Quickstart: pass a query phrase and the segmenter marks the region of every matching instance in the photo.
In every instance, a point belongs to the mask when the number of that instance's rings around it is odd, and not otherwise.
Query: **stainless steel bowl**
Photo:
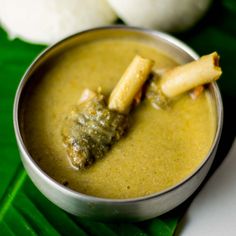
[[[134,37],[152,44],[161,51],[176,59],[180,63],[184,63],[198,58],[198,56],[193,50],[183,43],[169,35],[159,32],[150,30],[131,27],[119,26],[106,27],[93,29],[79,33],[67,38],[48,48],[36,58],[24,75],[20,83],[16,94],[14,106],[14,123],[15,133],[22,161],[27,172],[33,182],[46,197],[58,206],[68,212],[81,217],[97,220],[113,221],[118,220],[140,221],[155,217],[164,213],[174,208],[187,199],[198,187],[206,176],[213,161],[220,137],[223,119],[223,111],[221,96],[216,83],[210,84],[210,90],[215,100],[217,119],[217,129],[214,141],[208,154],[202,163],[193,174],[178,184],[164,191],[158,193],[143,197],[122,200],[101,198],[85,195],[67,188],[57,182],[41,170],[29,153],[26,147],[22,133],[22,128],[20,125],[20,119],[19,115],[22,108],[21,103],[24,92],[25,85],[31,80],[33,75],[41,65],[49,60],[56,54],[66,50],[74,45],[77,45],[90,40],[96,40],[104,38],[130,38]]]

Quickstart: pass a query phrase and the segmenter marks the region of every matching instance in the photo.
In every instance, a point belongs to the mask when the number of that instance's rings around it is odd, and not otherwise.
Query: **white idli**
[[[108,1],[121,19],[127,24],[131,25],[156,29],[169,32],[176,32],[185,30],[189,28],[195,24],[199,20],[209,7],[211,0],[108,0]]]
[[[47,44],[51,44],[65,37],[77,32],[94,27],[110,24],[117,18],[115,13],[109,5],[106,0],[0,0],[0,22],[11,38],[18,37],[28,42]]]

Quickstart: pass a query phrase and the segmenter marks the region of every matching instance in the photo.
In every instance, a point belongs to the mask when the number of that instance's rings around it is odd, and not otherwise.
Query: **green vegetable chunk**
[[[108,108],[105,100],[103,94],[95,94],[93,97],[76,106],[66,118],[62,128],[62,133],[63,141],[66,147],[67,152],[73,166],[78,169],[82,169],[91,165],[95,160],[103,157],[106,152],[110,149],[113,144],[120,140],[125,133],[128,128],[128,116],[109,109]]]
[[[154,108],[159,109],[166,109],[169,105],[169,100],[163,93],[160,86],[160,78],[156,75],[152,75],[152,77],[148,82],[146,87],[147,87],[145,94],[145,96],[151,103]]]

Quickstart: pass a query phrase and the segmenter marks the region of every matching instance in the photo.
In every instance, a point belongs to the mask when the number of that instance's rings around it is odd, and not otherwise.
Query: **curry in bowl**
[[[173,90],[167,79],[165,85],[170,94],[168,100],[164,100],[152,93],[155,88],[155,81],[165,76],[174,76],[182,71],[181,67],[177,67],[177,72],[173,71],[178,64],[175,59],[160,51],[156,46],[135,38],[107,38],[86,42],[73,46],[54,57],[38,69],[33,75],[25,89],[25,94],[22,101],[21,122],[24,142],[31,156],[44,172],[63,185],[78,192],[93,196],[104,198],[121,199],[136,198],[160,192],[176,185],[191,175],[201,164],[209,153],[215,137],[217,125],[216,105],[212,94],[208,89],[198,85],[191,91],[174,94]],[[82,96],[90,90],[95,98],[101,95],[103,104],[101,109],[107,109],[109,117],[114,117],[109,121],[112,127],[115,121],[124,126],[121,131],[112,133],[110,138],[113,145],[107,144],[101,151],[90,132],[90,118],[83,121],[88,130],[83,131],[87,138],[81,138],[81,129],[74,125],[80,118],[81,111],[86,112],[88,101]],[[114,99],[114,90],[121,87],[118,82],[122,78],[128,76],[122,74],[132,66],[132,60],[139,54],[141,59],[148,60],[150,73],[146,73],[140,91],[136,93],[132,102],[126,110],[118,111],[113,107],[109,108],[109,99]],[[221,72],[215,61],[218,55],[214,54],[211,59],[219,77]],[[83,150],[83,161],[77,158],[78,151]],[[124,98],[129,97],[129,90],[123,92]],[[190,73],[195,73],[191,69],[187,68]],[[80,140],[86,140],[81,145]]]

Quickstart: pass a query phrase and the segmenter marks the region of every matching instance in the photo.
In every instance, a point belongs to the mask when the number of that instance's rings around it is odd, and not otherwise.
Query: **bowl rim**
[[[189,55],[195,60],[199,58],[198,54],[186,44],[178,39],[166,33],[160,31],[138,27],[129,26],[121,25],[113,25],[111,26],[106,26],[93,28],[76,33],[57,42],[43,50],[32,62],[23,75],[17,89],[14,101],[13,112],[13,120],[14,130],[19,150],[22,153],[21,158],[28,162],[33,171],[37,173],[44,181],[48,182],[54,188],[63,193],[77,199],[82,199],[86,201],[103,203],[106,204],[116,204],[118,205],[126,203],[128,204],[140,202],[154,199],[173,191],[177,189],[183,185],[191,179],[198,174],[205,165],[213,153],[215,148],[218,144],[221,134],[223,123],[223,105],[221,96],[220,91],[216,83],[216,82],[211,83],[213,87],[214,92],[216,99],[216,112],[218,117],[217,122],[217,128],[213,142],[210,149],[205,157],[199,166],[193,172],[178,183],[162,191],[148,195],[140,197],[120,199],[106,198],[98,197],[78,192],[65,186],[61,184],[44,172],[34,160],[28,151],[22,137],[19,126],[19,107],[21,95],[24,88],[27,82],[30,77],[30,73],[34,70],[34,65],[49,52],[65,42],[81,35],[96,31],[113,30],[125,30],[134,32],[139,33],[143,33],[150,36],[157,37],[164,41],[166,41],[172,46],[176,47],[185,52]]]

